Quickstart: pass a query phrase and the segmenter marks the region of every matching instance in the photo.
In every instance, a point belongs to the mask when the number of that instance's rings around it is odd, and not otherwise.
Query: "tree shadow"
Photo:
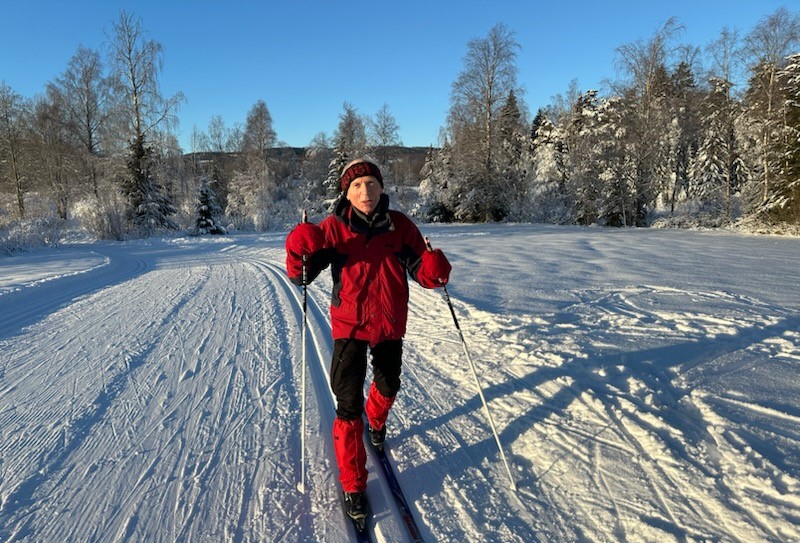
[[[521,491],[517,494],[531,511],[541,511],[541,502],[536,499],[540,479],[558,463],[569,456],[568,451],[548,466],[535,466],[531,459],[518,455],[509,455],[509,445],[546,419],[565,414],[572,404],[588,391],[599,401],[613,421],[612,413],[621,410],[626,402],[626,416],[634,418],[635,423],[657,435],[674,454],[706,476],[715,475],[713,467],[703,463],[693,456],[690,449],[713,439],[709,431],[710,424],[693,403],[684,399],[693,391],[674,384],[677,370],[684,372],[790,330],[800,329],[800,317],[788,317],[772,325],[750,327],[734,333],[629,352],[619,352],[569,361],[557,367],[539,367],[524,376],[484,388],[484,394],[491,407],[492,400],[525,392],[533,392],[541,385],[557,380],[569,382],[543,403],[539,403],[520,413],[498,433]],[[452,452],[465,455],[474,463],[495,464],[501,460],[477,391],[467,402],[411,428],[403,435],[405,439],[435,431],[462,417],[483,417],[487,434],[480,442],[469,444],[457,437],[460,447]],[[421,495],[437,495],[444,490],[446,478],[458,478],[461,474],[445,472],[434,457],[429,461],[409,468],[402,476],[416,481]],[[647,397],[643,397],[631,389],[631,380],[646,383]],[[686,537],[685,530],[679,526],[661,527],[680,538]],[[476,508],[475,521],[491,524],[490,518]],[[649,413],[663,420],[663,426],[654,425],[646,419]],[[521,522],[512,527],[521,534],[533,528]],[[582,442],[592,441],[608,429],[607,425],[593,435],[587,435]],[[784,461],[783,466],[796,477],[799,466],[787,466]],[[556,517],[571,516],[571,511],[551,511]],[[669,428],[679,428],[681,437],[676,437]],[[506,481],[496,481],[495,486],[506,486]],[[505,476],[502,469],[498,468],[494,473]],[[630,413],[630,405],[634,406],[636,412]]]

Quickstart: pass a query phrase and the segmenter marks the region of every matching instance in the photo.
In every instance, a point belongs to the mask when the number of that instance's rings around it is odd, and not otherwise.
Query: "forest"
[[[467,44],[461,72],[452,83],[449,111],[435,148],[404,148],[398,135],[400,126],[387,103],[371,116],[346,101],[331,136],[322,130],[304,149],[284,146],[273,128],[269,107],[262,99],[253,104],[243,125],[228,123],[216,115],[205,130],[193,129],[190,149],[181,149],[174,131],[184,95],[164,96],[158,84],[164,61],[161,43],[146,37],[140,18],[123,10],[109,32],[106,53],[79,46],[63,72],[34,97],[20,96],[10,82],[0,81],[0,252],[12,253],[35,245],[58,244],[68,231],[79,231],[96,239],[128,239],[172,232],[210,234],[231,231],[280,229],[295,222],[302,208],[318,217],[328,212],[337,197],[337,179],[343,165],[354,156],[368,156],[382,167],[392,205],[425,222],[523,222],[630,227],[731,227],[771,233],[797,233],[800,226],[800,15],[783,8],[759,21],[746,33],[723,28],[714,42],[698,45],[679,43],[681,22],[671,18],[649,37],[616,47],[617,76],[601,89],[581,90],[574,80],[549,104],[530,108],[517,81],[519,50],[513,29],[501,22]]]

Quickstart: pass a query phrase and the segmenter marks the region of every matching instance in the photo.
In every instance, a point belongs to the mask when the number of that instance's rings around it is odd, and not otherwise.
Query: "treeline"
[[[100,239],[121,239],[181,228],[199,233],[222,233],[228,228],[265,230],[297,222],[299,208],[324,214],[336,196],[338,171],[349,155],[368,154],[383,163],[393,186],[417,185],[425,154],[400,147],[399,127],[386,104],[373,115],[360,115],[354,106],[345,102],[338,126],[331,137],[321,131],[305,149],[290,149],[278,140],[267,104],[261,99],[251,107],[243,124],[226,125],[221,116],[212,116],[206,131],[193,127],[189,153],[180,148],[174,132],[183,95],[163,96],[158,83],[164,55],[160,43],[145,38],[140,19],[123,10],[111,29],[107,56],[80,46],[63,73],[47,85],[44,93],[29,100],[0,81],[0,237],[8,251],[9,239],[54,241],[67,219],[77,219],[83,227]]]
[[[158,85],[163,53],[160,43],[144,38],[140,20],[123,10],[112,28],[107,56],[80,46],[62,75],[47,85],[44,94],[28,100],[0,82],[0,225],[8,232],[33,220],[51,223],[75,218],[97,237],[121,239],[168,229],[191,229],[197,233],[219,233],[230,227],[263,230],[296,222],[299,209],[324,214],[336,198],[336,182],[342,166],[353,156],[368,155],[382,166],[396,205],[426,221],[521,221],[644,227],[656,221],[720,226],[745,217],[767,224],[800,224],[800,16],[780,8],[743,36],[725,28],[714,42],[701,47],[677,43],[681,27],[672,19],[648,39],[617,47],[618,77],[603,90],[580,90],[576,84],[531,116],[517,81],[519,47],[512,30],[501,24],[468,43],[463,69],[452,85],[449,113],[438,144],[425,155],[400,147],[399,126],[386,104],[372,116],[360,115],[354,105],[345,103],[332,137],[321,131],[305,149],[290,149],[278,140],[267,105],[261,100],[252,106],[243,125],[227,126],[221,116],[212,117],[206,131],[193,128],[189,153],[181,149],[174,134],[182,95],[163,96]]]
[[[486,38],[470,41],[463,71],[453,84],[451,108],[442,149],[429,154],[422,185],[422,215],[431,221],[527,221],[619,226],[646,226],[656,221],[720,226],[742,217],[770,224],[800,224],[800,17],[782,8],[757,24],[744,38],[728,29],[704,48],[675,43],[681,27],[672,19],[648,39],[618,46],[615,59],[622,79],[610,83],[604,96],[595,90],[581,91],[575,85],[528,121],[516,82],[518,46],[511,31],[501,24],[493,28]]]

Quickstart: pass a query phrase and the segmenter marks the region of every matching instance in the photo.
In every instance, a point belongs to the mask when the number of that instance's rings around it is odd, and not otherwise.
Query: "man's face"
[[[371,175],[354,179],[349,186],[346,196],[351,205],[366,215],[371,215],[378,206],[383,189],[377,179]]]

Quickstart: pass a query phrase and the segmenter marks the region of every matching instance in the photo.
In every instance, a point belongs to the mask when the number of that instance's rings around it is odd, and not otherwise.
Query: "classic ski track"
[[[15,483],[4,477],[0,533],[5,540],[29,540],[42,534],[57,534],[68,521],[75,536],[101,540],[143,536],[136,519],[145,514],[142,500],[151,503],[150,520],[148,540],[193,540],[201,529],[215,528],[220,538],[242,537],[251,516],[254,496],[260,503],[267,489],[260,486],[265,467],[280,476],[286,469],[287,461],[272,462],[269,446],[258,433],[249,429],[259,424],[258,409],[276,410],[278,395],[293,394],[296,388],[285,383],[294,376],[289,358],[284,356],[275,371],[265,371],[262,361],[268,352],[292,352],[287,346],[277,349],[258,342],[274,342],[297,325],[280,324],[280,311],[273,311],[272,283],[245,278],[231,298],[220,283],[254,274],[250,263],[234,261],[216,265],[199,264],[177,270],[157,271],[140,281],[154,282],[159,291],[140,311],[143,325],[116,326],[115,318],[128,285],[120,284],[107,287],[50,314],[56,324],[30,327],[14,349],[32,350],[14,356],[14,365],[4,369],[5,415],[13,416],[15,427],[27,428],[16,440],[3,440],[1,447],[25,452],[23,457],[16,453],[5,456],[36,470],[32,475]],[[87,505],[105,513],[96,518],[85,517],[78,506],[58,513],[42,506],[48,502],[65,503],[66,496],[83,492],[73,480],[83,470],[90,491],[94,472],[102,471],[109,493],[89,494]],[[59,407],[64,416],[54,415],[53,410],[26,407],[21,414],[8,395],[35,372],[45,370],[54,385],[38,391],[36,402]],[[66,336],[55,365],[36,362],[35,335],[58,336],[62,321],[82,326]],[[225,508],[211,508],[212,517],[202,518],[214,479],[229,479],[228,466],[243,473],[223,492]],[[110,360],[93,360],[82,355],[83,327],[89,331],[88,338],[104,335]],[[263,308],[256,323],[256,306],[237,304],[238,291],[258,289]],[[102,439],[111,440],[111,453],[93,454],[102,461],[80,467],[76,458],[104,445]],[[155,388],[197,382],[178,396],[157,396]],[[276,435],[295,434],[292,417],[267,416],[268,424],[288,425]],[[154,365],[158,353],[179,356],[180,365]],[[283,537],[291,539],[301,525],[286,524]],[[63,421],[63,429],[47,427],[47,421]],[[276,534],[275,526],[267,524],[261,534]],[[267,323],[277,326],[278,334],[263,329]],[[238,365],[227,359],[230,355],[243,357]],[[155,397],[162,397],[161,407],[150,405]],[[272,372],[280,381],[263,382]],[[163,487],[172,490],[160,497],[157,488]],[[113,499],[113,505],[96,505],[106,499]],[[323,538],[332,535],[330,528],[322,529]],[[19,477],[28,472],[13,468]],[[59,379],[67,385],[60,393]],[[190,446],[199,439],[200,449]],[[126,422],[121,429],[114,420]],[[220,330],[227,339],[220,343]]]
[[[332,348],[332,344],[329,320],[314,296],[310,295],[307,298],[307,313],[309,321],[308,335],[314,348],[314,360],[308,361],[309,381],[321,410],[326,410],[328,418],[333,421],[335,403],[329,384],[328,362]],[[372,517],[368,522],[368,528],[376,541],[392,542],[409,539],[402,516],[391,498],[391,490],[373,456],[369,454],[368,470],[378,483],[383,499],[379,501],[374,491],[370,491],[369,495],[371,503],[377,509],[383,501],[388,505],[390,517],[385,516],[386,511],[372,510]],[[282,267],[267,261],[262,261],[258,265],[275,277],[292,300],[298,319],[302,320],[302,300],[299,288],[290,281]],[[330,439],[324,438],[324,447],[332,469],[336,469],[335,456]],[[315,458],[307,458],[307,462],[313,462]],[[352,535],[355,539],[354,529],[351,525]]]
[[[349,531],[341,518],[329,454],[310,455],[310,499],[293,496],[298,455],[299,326],[297,288],[284,280],[281,249],[232,244],[216,251],[194,251],[195,262],[179,256],[168,273],[132,253],[110,263],[120,274],[102,278],[90,269],[82,292],[68,275],[23,289],[37,295],[56,284],[66,286],[37,307],[20,305],[19,320],[0,330],[0,348],[13,356],[0,364],[0,425],[5,425],[1,451],[0,538],[26,542],[64,525],[90,540],[132,540],[146,533],[169,540],[193,538],[209,527],[222,542],[264,536],[287,542],[310,533],[304,516],[323,519],[313,533],[325,536]],[[650,521],[679,540],[790,541],[798,534],[791,528],[796,480],[748,435],[749,427],[728,423],[733,411],[774,421],[767,435],[797,442],[797,410],[782,408],[781,401],[751,401],[739,393],[715,390],[714,379],[745,370],[752,357],[731,358],[731,352],[761,353],[767,340],[750,330],[769,325],[775,338],[795,327],[782,325],[783,311],[750,298],[712,290],[707,293],[644,286],[609,291],[581,291],[587,299],[561,310],[591,326],[620,324],[634,336],[649,331],[665,342],[681,337],[702,338],[728,328],[747,332],[741,341],[703,352],[682,366],[679,378],[660,368],[655,375],[613,374],[614,367],[573,356],[583,344],[565,341],[557,326],[574,324],[560,315],[508,317],[453,300],[481,372],[485,369],[490,400],[512,468],[528,475],[519,482],[523,513],[559,513],[547,526],[572,536],[548,540],[642,539],[636,528]],[[430,360],[414,343],[442,342],[455,359],[458,340],[443,301],[412,285],[409,363],[404,366],[404,391],[390,420],[390,443],[403,477],[434,480],[433,492],[415,480],[409,501],[422,511],[429,495],[437,499],[436,513],[455,512],[440,522],[434,513],[421,528],[438,536],[486,534],[498,541],[520,540],[482,523],[491,517],[471,507],[470,495],[504,483],[494,444],[477,432],[489,429],[469,381],[452,373],[464,370],[462,360]],[[701,312],[656,311],[649,297],[664,293],[718,299],[731,307],[718,318]],[[140,312],[154,316],[152,324],[130,311],[131,324],[117,320],[119,304],[128,285],[151,298]],[[565,486],[551,465],[536,466],[540,457],[556,464],[562,456],[586,477],[587,486]],[[227,505],[210,506],[206,495],[229,464],[253,467],[242,478],[226,476],[229,489],[214,496]],[[514,447],[533,450],[542,435],[550,442],[548,456],[531,455],[532,469],[521,468]],[[668,418],[677,392],[700,413],[676,424]],[[202,382],[179,398],[156,395],[160,382],[185,383]],[[263,481],[278,481],[276,492],[291,493],[290,507],[263,512],[274,490]],[[317,339],[330,336],[318,284],[308,291],[320,316]],[[89,492],[82,495],[76,484],[91,486],[100,483],[114,500],[103,509]],[[96,455],[86,449],[103,446],[88,435],[96,430],[124,446]],[[628,376],[656,398],[654,406],[624,388]],[[499,491],[481,502],[515,510],[515,499]],[[620,494],[620,476],[632,476],[645,491]],[[234,338],[245,331],[253,337],[222,344],[213,340],[217,327]],[[602,340],[605,329],[587,328],[577,340]],[[496,361],[533,346],[533,350],[506,367]],[[52,346],[53,363],[42,363],[36,344]],[[183,353],[177,363],[154,369],[149,360],[162,354],[164,363]],[[27,380],[45,385],[27,394],[34,402],[21,402]],[[130,485],[113,479],[114,464],[129,473]],[[88,463],[77,463],[59,448],[75,453],[85,449]],[[508,394],[504,382],[533,378]],[[77,518],[83,496],[93,517]],[[558,357],[566,363],[589,368],[558,371]],[[250,364],[271,363],[270,371],[254,372]],[[471,461],[452,462],[449,451],[465,455]],[[230,365],[221,351],[229,350],[240,361]],[[527,436],[519,432],[521,423],[535,421]],[[329,357],[314,349],[323,372]],[[689,370],[701,373],[693,382],[682,381]],[[267,256],[275,263],[271,270],[256,261]],[[463,389],[443,395],[436,392],[452,385]],[[616,474],[614,461],[632,466]],[[159,410],[145,421],[140,417],[144,410]],[[662,500],[682,524],[673,524]],[[544,341],[523,341],[538,332]],[[702,365],[720,356],[725,364]],[[155,517],[152,509],[172,518],[168,521]],[[192,448],[197,433],[205,446]],[[256,298],[263,308],[245,307]],[[328,442],[329,427],[318,433]],[[616,533],[612,516],[622,520]],[[550,378],[562,374],[578,380]]]

